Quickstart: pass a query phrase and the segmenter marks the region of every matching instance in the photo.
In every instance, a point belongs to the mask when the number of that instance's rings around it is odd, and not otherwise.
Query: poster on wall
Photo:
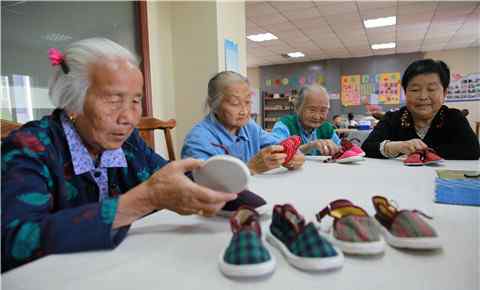
[[[225,67],[227,71],[234,71],[240,73],[238,45],[234,42],[228,39],[224,39],[225,59]]]
[[[379,94],[378,99],[380,103],[385,104],[400,104],[400,96],[401,88],[400,79],[400,75],[399,71],[394,73],[383,73],[379,75],[378,86],[379,90]]]
[[[360,87],[361,81],[361,75],[351,75],[347,76],[341,76],[341,102],[343,106],[353,106],[360,105],[361,95]]]
[[[452,75],[451,80],[446,98],[446,102],[452,102],[475,101],[480,101],[480,73],[475,73],[464,75],[456,73]]]
[[[403,93],[401,89],[400,76],[400,72],[389,72],[372,75],[367,74],[359,75],[347,75],[341,77],[341,102],[343,106],[354,106],[364,104],[376,105],[389,104],[400,104],[403,96]]]

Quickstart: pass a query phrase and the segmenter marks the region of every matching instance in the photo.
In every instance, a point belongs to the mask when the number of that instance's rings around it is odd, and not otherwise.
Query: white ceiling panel
[[[275,1],[271,2],[251,1],[246,2],[246,28],[247,34],[271,32],[281,39],[258,43],[247,41],[248,66],[255,66],[279,63],[289,63],[317,59],[355,57],[386,54],[461,48],[477,45],[480,38],[480,1],[395,1],[360,1],[301,1]],[[363,18],[376,18],[397,15],[397,22],[396,26],[374,29],[365,29],[362,22]],[[369,44],[395,41],[397,45],[396,49],[372,51]],[[300,50],[308,55],[304,59],[285,59],[280,54]]]
[[[277,14],[277,10],[271,6],[271,5],[266,2],[256,1],[247,1],[245,7],[246,5],[246,14],[247,18],[256,18],[265,15]]]
[[[322,17],[313,17],[315,18],[296,19],[291,21],[297,26],[306,29],[315,29],[324,27],[328,27],[328,24],[326,20]]]
[[[395,16],[397,11],[397,8],[398,7],[394,6],[392,7],[376,9],[371,9],[363,11],[360,11],[361,18],[364,19],[378,18],[382,17]]]
[[[325,7],[318,7],[318,9],[321,15],[326,16],[342,14],[348,14],[357,13],[358,11],[357,7],[355,2],[351,1],[347,1],[343,2],[338,2],[334,5],[330,5]]]
[[[283,15],[290,20],[296,20],[314,18],[320,18],[320,15],[317,9],[296,9],[294,10],[281,12],[282,16]]]
[[[408,2],[398,2],[398,15],[401,16],[405,15],[426,14],[434,14],[432,13],[436,10],[437,2],[435,1],[410,1]]]
[[[255,19],[249,18],[249,20],[260,26],[271,24],[275,24],[289,21],[285,17],[277,13],[275,14],[271,14],[260,17],[256,17]]]
[[[277,32],[297,30],[298,28],[290,22],[288,21],[279,23],[272,24],[268,24],[260,26],[269,32],[270,32],[274,34]]]
[[[272,4],[271,5],[280,11],[285,12],[301,9],[308,10],[313,7],[315,7],[314,3],[310,1],[273,1],[268,3]]]
[[[376,9],[381,9],[385,8],[396,7],[397,5],[397,1],[357,1],[358,8],[359,8],[361,13],[365,11]]]

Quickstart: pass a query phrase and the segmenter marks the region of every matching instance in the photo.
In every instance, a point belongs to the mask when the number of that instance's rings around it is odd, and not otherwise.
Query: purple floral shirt
[[[116,167],[127,167],[127,163],[125,155],[121,147],[114,150],[107,150],[103,151],[100,158],[100,162],[96,168],[95,163],[82,142],[72,122],[62,113],[61,120],[66,137],[72,159],[74,174],[79,175],[88,172],[92,175],[99,189],[100,194],[99,199],[101,201],[109,196],[108,191],[108,181],[107,168]]]

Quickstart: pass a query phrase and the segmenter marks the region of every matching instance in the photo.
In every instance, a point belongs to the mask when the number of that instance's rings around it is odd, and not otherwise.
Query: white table
[[[309,273],[298,270],[289,265],[276,249],[269,247],[277,261],[276,271],[269,277],[247,281],[228,279],[221,274],[217,265],[219,255],[231,238],[229,226],[225,219],[217,218],[208,219],[194,216],[183,217],[167,212],[160,212],[135,223],[129,235],[117,249],[108,251],[49,256],[6,273],[2,277],[2,285],[5,290],[24,289],[80,289],[140,289],[244,289],[249,286],[253,289],[428,289],[479,289],[480,232],[479,227],[480,209],[475,207],[443,205],[433,203],[435,167],[405,167],[399,160],[369,160],[357,165],[326,164],[315,161],[307,161],[303,169],[295,172],[278,171],[253,178],[251,189],[263,195],[271,204],[290,202],[309,220],[329,202],[337,198],[348,198],[373,214],[373,207],[370,200],[372,195],[381,194],[393,199],[403,208],[416,208],[434,216],[433,224],[445,241],[443,250],[432,252],[415,252],[395,249],[388,246],[384,255],[370,258],[346,256],[344,268],[337,271],[322,273]],[[449,161],[441,168],[462,169],[479,169],[479,161]]]

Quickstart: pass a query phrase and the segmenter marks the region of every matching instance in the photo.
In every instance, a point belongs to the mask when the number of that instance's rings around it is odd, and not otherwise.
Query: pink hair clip
[[[50,60],[52,66],[60,65],[64,73],[67,74],[69,71],[69,69],[66,63],[65,62],[64,56],[61,51],[55,48],[49,48],[48,52],[48,56]]]

